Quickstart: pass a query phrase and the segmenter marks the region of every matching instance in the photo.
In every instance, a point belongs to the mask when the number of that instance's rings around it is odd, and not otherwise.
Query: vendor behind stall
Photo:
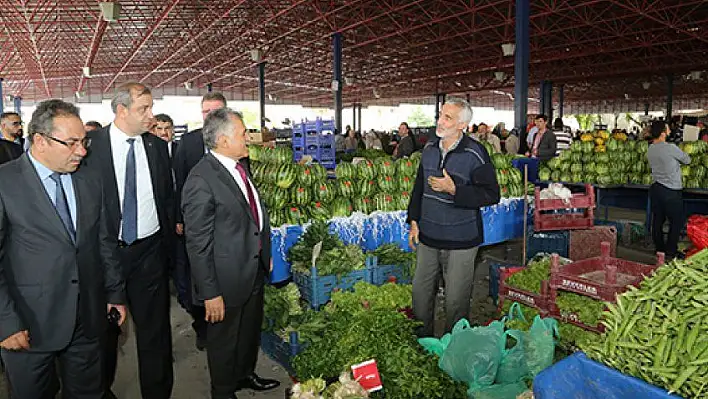
[[[530,150],[526,154],[527,157],[537,158],[542,161],[546,161],[552,158],[556,155],[557,145],[556,136],[552,131],[547,128],[548,117],[542,114],[538,114],[535,120],[535,124],[537,129],[533,136]]]
[[[651,137],[653,142],[649,147],[647,154],[653,177],[653,183],[650,188],[649,192],[651,203],[653,221],[652,228],[652,236],[657,252],[664,252],[668,259],[678,256],[678,243],[680,231],[683,226],[683,212],[681,164],[687,164],[691,163],[691,158],[674,144],[667,143],[666,139],[670,132],[668,125],[663,121],[652,121],[650,129]],[[663,226],[664,222],[668,217],[669,223],[669,232],[666,242],[664,241]]]

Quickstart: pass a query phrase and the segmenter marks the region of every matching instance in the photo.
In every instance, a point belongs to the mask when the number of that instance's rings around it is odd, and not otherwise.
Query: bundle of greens
[[[290,283],[283,288],[276,288],[268,284],[264,288],[264,315],[262,328],[266,331],[278,331],[288,326],[296,316],[302,315],[303,311],[300,302],[300,295],[298,287],[294,283]]]
[[[708,391],[708,312],[708,248],[683,261],[676,260],[657,269],[654,275],[645,279],[638,288],[634,287],[616,297],[616,304],[607,304],[608,310],[604,312],[601,323],[606,327],[605,332],[595,342],[579,346],[590,357],[622,372],[639,378],[687,398],[705,398]]]
[[[515,273],[507,278],[505,282],[508,286],[512,286],[533,293],[540,294],[542,282],[550,278],[550,258],[546,257],[530,262],[529,264],[525,269]]]
[[[585,330],[572,324],[560,322],[559,326],[560,344],[567,349],[571,349],[586,346],[594,342],[600,336],[593,332]]]
[[[465,397],[466,387],[462,384],[455,383],[440,370],[437,364],[437,359],[424,353],[414,334],[414,329],[420,324],[395,311],[369,310],[352,313],[335,310],[326,313],[327,326],[321,339],[312,343],[300,354],[293,359],[293,365],[298,376],[302,378],[317,378],[334,374],[347,369],[352,365],[371,359],[376,359],[387,397],[403,399],[413,399],[460,398]],[[376,393],[371,397],[377,397]]]
[[[556,304],[561,312],[573,313],[577,315],[580,322],[589,326],[597,326],[601,315],[605,308],[605,303],[583,295],[564,291],[562,292],[558,292],[556,299]]]
[[[534,319],[539,313],[537,309],[518,303],[523,314],[523,319],[516,314],[512,315],[509,315],[509,311],[513,302],[508,300],[503,303],[501,316],[509,316],[505,322],[505,327],[508,329],[514,329],[523,331],[527,331],[529,330]]]
[[[301,264],[308,269],[311,264],[313,251],[314,246],[322,241],[322,252],[336,248],[340,248],[344,247],[344,243],[335,235],[330,233],[328,223],[324,221],[318,221],[312,223],[300,237],[298,241],[290,248],[288,255],[288,261],[294,264]]]
[[[325,308],[327,312],[338,311],[353,313],[369,309],[374,310],[395,310],[412,307],[412,286],[388,283],[381,286],[377,286],[363,282],[359,282],[354,285],[354,291],[342,291],[332,292],[331,301]]]
[[[361,248],[355,244],[351,244],[343,247],[338,247],[322,252],[316,262],[318,275],[333,275],[340,276],[355,270],[363,270],[366,266],[366,258]]]
[[[370,252],[369,255],[375,256],[378,258],[377,263],[379,265],[406,265],[415,263],[416,259],[416,255],[415,252],[404,252],[397,244],[389,243],[381,246]]]

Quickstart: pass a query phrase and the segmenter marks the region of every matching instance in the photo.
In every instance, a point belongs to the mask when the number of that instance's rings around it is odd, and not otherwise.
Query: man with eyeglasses
[[[109,232],[108,221],[105,215],[106,203],[100,180],[89,172],[75,174],[91,143],[86,137],[78,110],[74,105],[58,100],[50,100],[39,104],[33,114],[29,127],[30,150],[17,159],[0,167],[0,251],[3,255],[0,264],[0,346],[10,388],[10,396],[14,398],[54,398],[60,386],[64,397],[102,399],[104,392],[101,379],[101,337],[104,332],[108,312],[118,311],[120,324],[126,318],[124,287],[117,250],[117,237]]]
[[[119,239],[118,249],[126,282],[126,295],[135,329],[138,357],[139,380],[142,397],[146,399],[167,399],[171,397],[173,378],[171,332],[169,311],[170,303],[168,284],[168,252],[173,244],[174,214],[173,202],[174,194],[166,142],[148,132],[154,123],[152,94],[149,88],[139,83],[131,82],[118,87],[110,104],[115,115],[113,123],[101,129],[86,133],[92,140],[91,152],[84,161],[87,168],[98,170],[109,204],[106,210],[112,231]],[[117,335],[111,334],[105,348],[106,367],[105,374],[109,389],[114,379],[117,359]],[[106,398],[116,397],[111,391],[106,390]]]
[[[7,112],[0,114],[0,165],[17,158],[22,154],[23,150],[22,127],[22,123],[20,115],[14,112]]]

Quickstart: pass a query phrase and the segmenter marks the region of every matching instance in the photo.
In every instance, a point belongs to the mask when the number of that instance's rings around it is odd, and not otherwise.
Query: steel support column
[[[341,134],[343,132],[342,127],[342,36],[341,32],[337,32],[332,35],[333,55],[333,80],[335,87],[334,103],[335,113],[335,130]]]
[[[207,90],[208,92],[212,92],[213,91],[213,87],[212,83],[208,83],[207,86]]]
[[[265,128],[266,124],[265,101],[265,68],[266,62],[262,62],[258,64],[259,92],[260,118],[260,127],[261,131]]]
[[[647,116],[649,115],[649,111],[650,105],[648,102],[644,104],[644,115]]]
[[[672,73],[667,76],[667,92],[666,115],[666,119],[667,123],[670,123],[672,117],[673,99],[673,83],[674,77]]]
[[[559,104],[558,109],[559,113],[558,117],[562,119],[564,114],[564,86],[562,83],[559,87]]]
[[[14,104],[15,112],[21,115],[21,109],[22,101],[22,97],[18,96],[15,96],[14,99]]]
[[[358,114],[359,126],[362,131],[363,131],[362,113],[362,104],[359,104],[358,107]]]
[[[3,83],[4,79],[2,78],[0,78],[0,113],[3,113],[4,111],[4,100],[3,87]]]
[[[357,113],[356,115],[357,109],[357,105],[355,102],[352,106],[352,113],[353,121],[352,128],[355,132],[357,129]]]
[[[539,90],[539,113],[544,113],[546,109],[546,89],[547,81],[545,80],[541,80]]]
[[[516,0],[515,15],[515,61],[514,65],[515,81],[514,99],[515,127],[518,131],[521,138],[526,126],[528,103],[529,60],[529,25],[530,3],[528,0]]]
[[[436,93],[435,100],[435,119],[436,125],[439,118],[440,110],[440,94],[438,93]]]
[[[546,81],[545,92],[545,108],[543,112],[548,118],[548,124],[550,125],[553,120],[553,85],[551,81]]]

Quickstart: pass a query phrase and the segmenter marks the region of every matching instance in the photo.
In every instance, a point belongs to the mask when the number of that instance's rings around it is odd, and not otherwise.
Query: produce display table
[[[369,215],[356,213],[349,217],[331,219],[330,230],[338,235],[345,244],[358,244],[366,251],[371,251],[384,244],[391,243],[397,243],[404,251],[408,249],[408,227],[405,210],[395,212],[375,212]],[[519,198],[507,199],[503,198],[498,205],[482,208],[483,228],[485,240],[482,245],[493,245],[523,236],[523,199]],[[270,276],[270,283],[276,283],[284,281],[291,277],[290,264],[287,260],[287,252],[297,241],[304,230],[303,226],[297,225],[288,225],[271,229],[271,234],[273,270]],[[530,204],[529,213],[533,209]]]
[[[535,399],[565,399],[571,397],[577,399],[667,399],[671,398],[680,399],[678,395],[669,395],[668,392],[634,377],[629,376],[590,359],[583,352],[577,352],[538,374],[534,380],[533,387]]]

